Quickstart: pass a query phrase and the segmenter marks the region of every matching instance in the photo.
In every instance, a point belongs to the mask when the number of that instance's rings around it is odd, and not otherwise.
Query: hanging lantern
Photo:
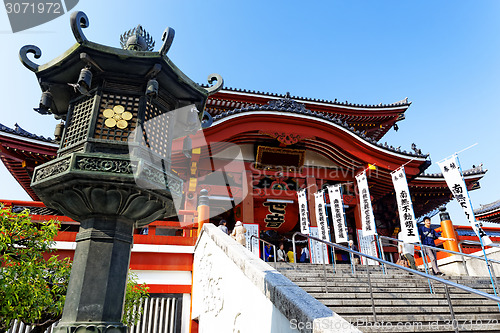
[[[159,85],[157,80],[155,79],[150,79],[147,84],[146,93],[147,96],[151,98],[156,98],[156,97],[158,93]]]
[[[89,68],[85,67],[80,71],[80,74],[77,83],[80,87],[86,89],[84,90],[89,91],[91,86],[92,78],[92,73]]]

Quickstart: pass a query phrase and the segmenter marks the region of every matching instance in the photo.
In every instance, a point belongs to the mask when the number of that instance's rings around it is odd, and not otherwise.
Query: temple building
[[[236,221],[259,224],[259,231],[273,230],[280,234],[299,230],[298,215],[297,190],[307,188],[309,206],[314,207],[314,192],[330,184],[342,183],[344,205],[350,234],[361,227],[356,186],[354,180],[356,174],[366,169],[378,233],[391,236],[399,223],[390,173],[402,165],[405,167],[416,218],[436,214],[438,207],[450,201],[452,196],[441,174],[425,174],[431,163],[429,156],[413,145],[411,152],[381,142],[388,130],[397,129],[397,123],[403,120],[411,103],[406,99],[390,104],[362,105],[345,102],[320,100],[300,97],[226,88],[210,96],[205,106],[205,125],[201,136],[193,136],[193,153],[186,162],[186,157],[172,159],[172,168],[184,181],[185,200],[182,209],[196,208],[197,196],[202,189],[206,189],[210,198],[211,222],[217,223],[224,218],[231,229]],[[58,145],[55,141],[29,133],[16,124],[14,130],[0,124],[0,150],[2,162],[34,201],[40,200],[30,187],[34,167],[55,158]],[[486,171],[480,166],[463,172],[469,190],[477,189]],[[189,228],[190,216],[184,216],[179,223],[180,228]],[[223,170],[223,178],[214,176],[214,170]],[[228,162],[237,156],[240,162],[235,166]],[[310,214],[311,225],[316,226],[315,215]]]

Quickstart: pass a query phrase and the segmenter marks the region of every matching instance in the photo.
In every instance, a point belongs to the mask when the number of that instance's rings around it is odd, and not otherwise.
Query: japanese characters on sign
[[[244,223],[243,225],[247,231],[246,231],[245,235],[246,239],[246,244],[251,244],[251,248],[250,245],[248,247],[255,255],[260,256],[260,243],[257,237],[259,237],[259,226],[258,224],[248,223]],[[252,239],[251,237],[252,235],[256,236]]]
[[[285,221],[285,211],[287,204],[288,203],[284,203],[272,202],[268,201],[263,203],[264,206],[268,207],[269,212],[264,220],[265,223],[266,221],[266,227],[271,228],[279,228]]]
[[[374,257],[378,257],[377,252],[377,248],[374,235],[365,235],[362,229],[357,229],[358,238],[359,252],[370,255]],[[361,256],[361,263],[364,265],[379,265],[380,263],[374,260],[365,258],[366,257]]]
[[[493,243],[486,234],[482,228],[482,224],[476,220],[473,211],[472,205],[465,182],[463,178],[462,173],[457,155],[454,155],[442,162],[438,162],[438,164],[441,169],[446,182],[454,197],[460,205],[477,236],[482,238],[484,246]]]
[[[320,239],[329,241],[330,239],[329,235],[329,231],[326,214],[326,209],[324,201],[324,196],[323,191],[319,191],[314,194],[315,198],[316,213],[316,217]]]
[[[355,176],[357,182],[359,194],[360,202],[360,207],[362,224],[363,236],[376,235],[376,230],[375,223],[370,196],[367,179],[365,171]]]
[[[330,233],[328,225],[328,222],[326,214],[326,209],[324,201],[324,193],[322,190],[314,193],[315,199],[315,204],[316,220],[318,227],[318,238],[326,241],[330,241]],[[328,260],[327,246],[325,244],[323,247],[323,263],[329,263]]]
[[[310,233],[309,228],[310,225],[308,216],[308,208],[307,201],[306,188],[301,190],[297,192],[298,197],[299,213],[300,228],[300,232],[307,235]]]
[[[333,224],[335,237],[335,241],[338,243],[347,242],[348,240],[343,203],[342,196],[342,188],[340,184],[335,185],[327,187],[329,195],[331,207]]]
[[[324,244],[318,241],[312,240],[310,240],[309,245],[310,243],[311,263],[317,264],[328,263],[329,263],[328,258],[328,253],[327,246]],[[314,237],[321,238],[319,234],[319,228],[317,227],[310,227],[310,235]]]
[[[400,220],[402,236],[402,240],[407,243],[418,243],[419,241],[418,230],[408,186],[404,166],[391,173],[392,180],[394,185]]]

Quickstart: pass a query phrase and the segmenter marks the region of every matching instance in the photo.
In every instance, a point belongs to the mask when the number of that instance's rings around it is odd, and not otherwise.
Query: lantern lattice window
[[[154,102],[148,102],[145,111],[145,119],[143,129],[144,140],[147,147],[153,152],[163,157],[169,156],[169,152],[170,150],[168,142],[168,130],[170,122],[170,113],[163,113],[161,108]]]
[[[95,96],[85,96],[73,104],[73,111],[70,119],[67,126],[63,141],[61,144],[61,148],[68,148],[76,145],[80,143],[85,142],[87,138],[89,125],[94,107],[95,100]]]

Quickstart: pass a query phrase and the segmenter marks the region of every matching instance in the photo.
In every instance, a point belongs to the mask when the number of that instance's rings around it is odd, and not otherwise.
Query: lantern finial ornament
[[[120,38],[120,43],[123,49],[135,51],[153,51],[155,44],[155,42],[151,36],[143,29],[141,25],[138,25],[137,27],[130,30],[122,34]]]

